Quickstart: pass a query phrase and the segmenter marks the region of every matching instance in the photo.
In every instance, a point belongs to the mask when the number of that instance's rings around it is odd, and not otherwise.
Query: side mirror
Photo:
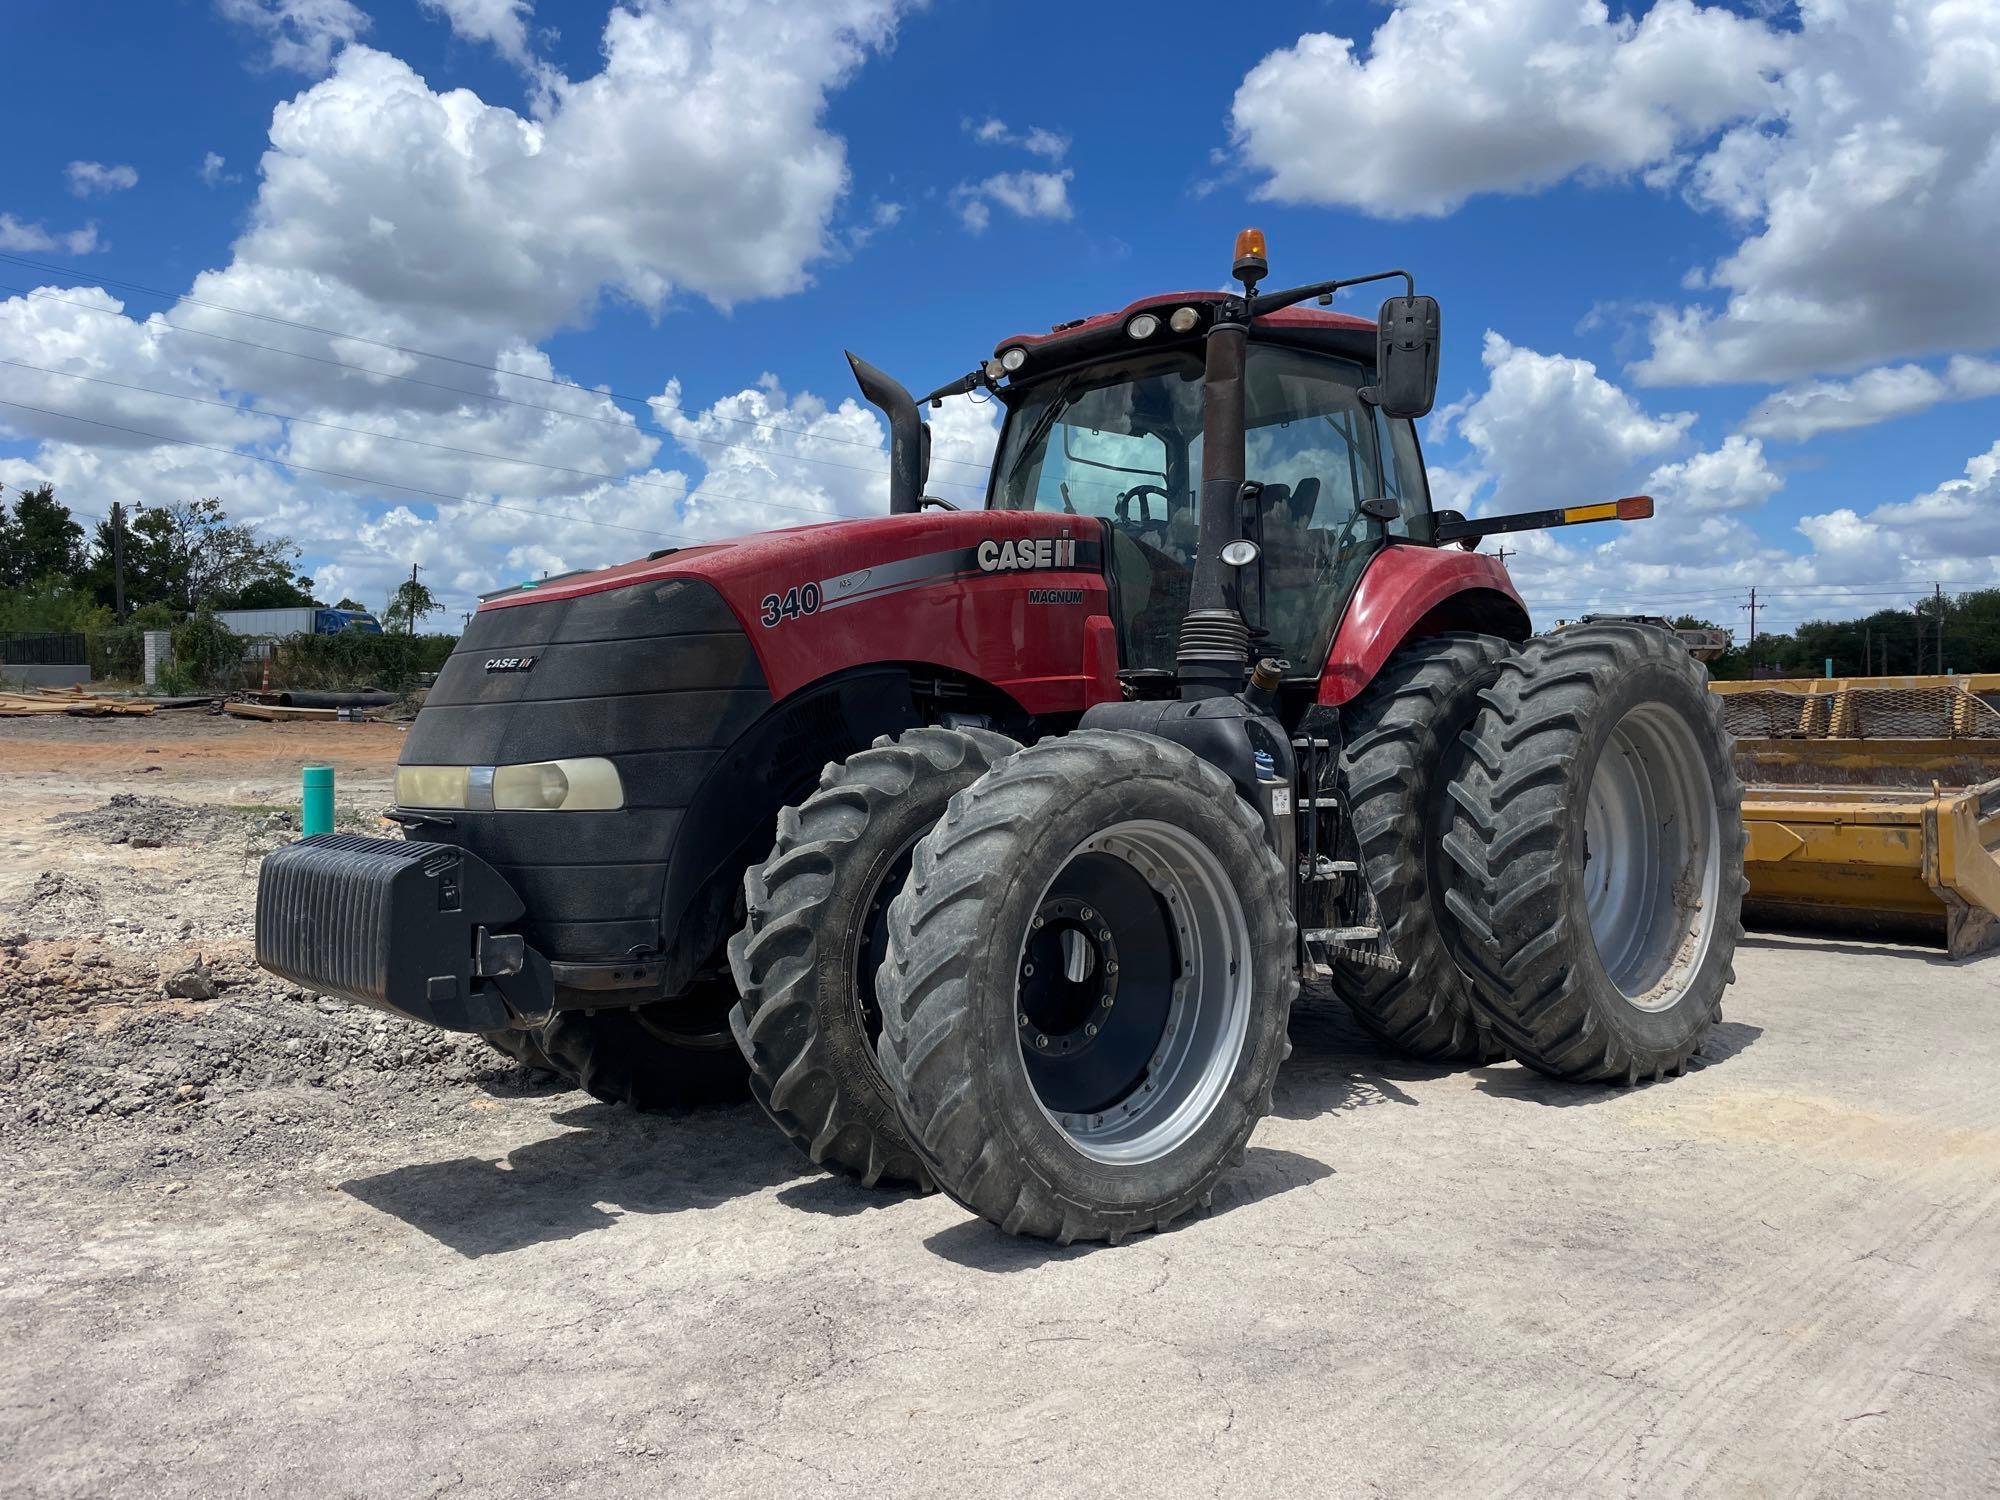
[[[1440,308],[1436,299],[1428,296],[1391,297],[1382,304],[1378,319],[1377,378],[1373,393],[1375,404],[1390,418],[1419,418],[1428,414],[1434,403],[1438,379],[1440,340]]]

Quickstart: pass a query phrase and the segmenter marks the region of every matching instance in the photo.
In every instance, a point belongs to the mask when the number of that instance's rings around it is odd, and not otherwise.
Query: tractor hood
[[[1085,620],[1098,616],[1110,635],[1104,523],[1095,518],[1038,512],[930,510],[793,527],[665,552],[602,570],[563,576],[485,599],[474,629],[497,613],[619,590],[648,590],[676,580],[700,580],[715,591],[749,638],[772,690],[779,697],[849,666],[894,661],[941,666],[1002,688],[1031,713],[1081,709],[1102,695],[1116,696],[1115,646],[1085,647]]]

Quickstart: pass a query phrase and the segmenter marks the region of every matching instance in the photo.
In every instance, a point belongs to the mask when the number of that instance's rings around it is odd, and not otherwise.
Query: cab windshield
[[[1174,351],[1091,368],[1029,390],[1011,411],[994,471],[993,508],[1052,511],[1107,520],[1113,535],[1122,659],[1128,668],[1171,670],[1189,592],[1198,531],[1196,508],[1202,457],[1202,360],[1194,351]],[[1400,452],[1358,394],[1366,373],[1357,363],[1303,350],[1253,343],[1246,364],[1246,476],[1262,485],[1259,513],[1248,533],[1262,546],[1261,561],[1242,577],[1243,612],[1260,636],[1258,650],[1316,672],[1345,599],[1381,540],[1383,528],[1361,515],[1359,502],[1406,488],[1384,480],[1382,447]],[[1413,497],[1402,522],[1388,528],[1409,535],[1419,504]]]

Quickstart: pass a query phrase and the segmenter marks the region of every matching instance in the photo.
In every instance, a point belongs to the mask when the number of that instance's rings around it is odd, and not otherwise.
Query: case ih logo
[[[1075,566],[1076,542],[1070,538],[1055,539],[1044,538],[1002,541],[987,540],[980,543],[976,551],[977,566],[984,572],[1046,568],[1067,568]]]
[[[507,672],[526,672],[532,670],[538,658],[532,655],[490,658],[484,663],[484,671],[488,673]]]

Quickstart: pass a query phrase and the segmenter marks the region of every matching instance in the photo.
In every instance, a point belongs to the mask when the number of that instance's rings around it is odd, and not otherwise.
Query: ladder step
[[[1321,858],[1315,869],[1301,876],[1307,883],[1336,881],[1359,873],[1359,866],[1357,862],[1348,860],[1333,860]]]
[[[1374,926],[1352,926],[1330,929],[1309,929],[1304,935],[1306,941],[1313,944],[1342,945],[1377,941],[1382,933],[1382,928]]]

